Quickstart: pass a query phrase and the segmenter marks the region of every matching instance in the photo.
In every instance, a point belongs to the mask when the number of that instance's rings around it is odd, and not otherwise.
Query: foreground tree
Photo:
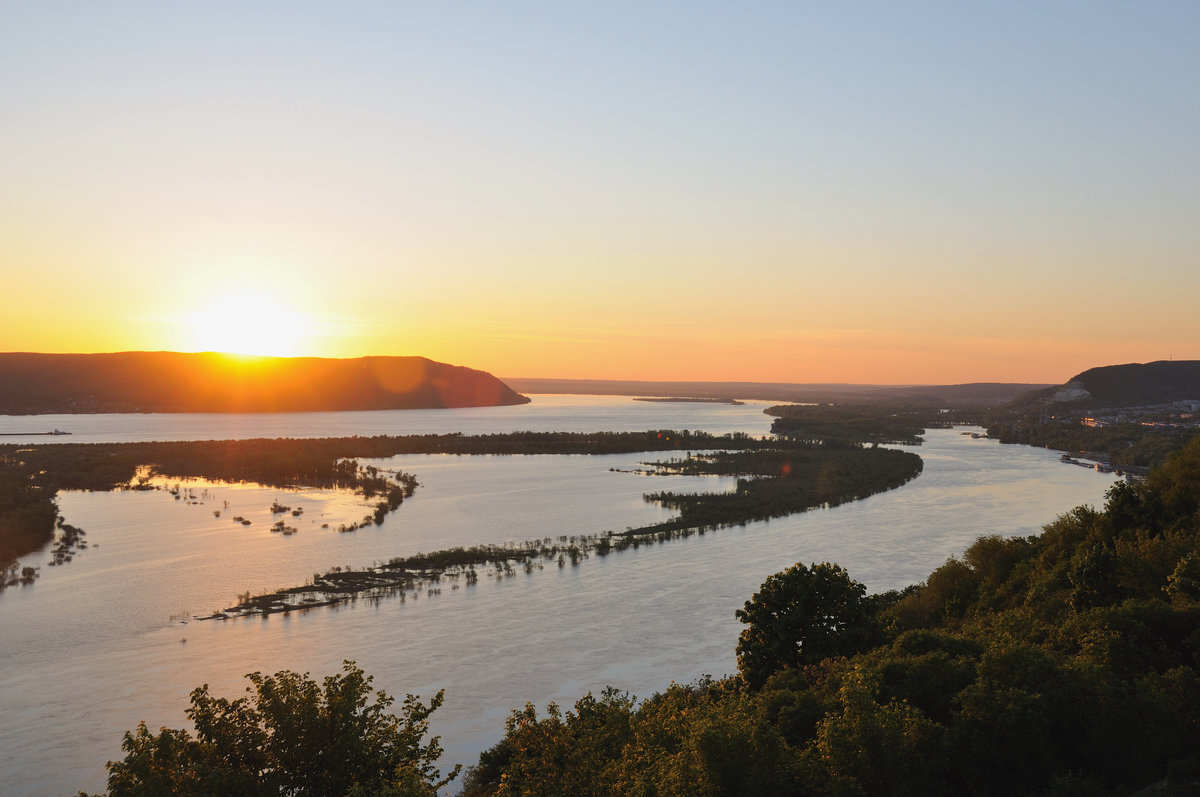
[[[871,613],[865,597],[865,586],[851,579],[842,567],[830,563],[814,564],[810,567],[798,563],[787,570],[770,576],[741,610],[737,610],[736,618],[749,626],[740,634],[737,649],[738,668],[744,680],[753,687],[761,687],[773,673],[783,669],[815,664],[829,657],[849,655],[859,651],[871,637]]]
[[[463,797],[606,797],[686,795],[693,797],[721,797],[725,795],[788,795],[796,793],[789,764],[793,754],[780,734],[770,726],[757,698],[736,681],[718,682],[704,679],[687,686],[676,684],[640,703],[628,694],[609,688],[598,699],[589,693],[575,703],[574,710],[564,712],[553,702],[541,718],[531,704],[509,716],[505,738],[480,756],[479,765],[466,771]]]
[[[437,736],[425,741],[429,716],[444,701],[441,691],[426,705],[412,695],[405,696],[399,715],[386,712],[395,700],[382,691],[372,694],[371,679],[352,662],[346,661],[342,671],[319,684],[307,676],[284,670],[272,676],[251,673],[247,696],[233,701],[211,697],[206,684],[193,691],[187,715],[197,731],[194,738],[188,731],[164,728],[154,735],[141,722],[135,732],[126,732],[122,747],[127,757],[109,764],[108,796],[143,795],[325,795],[414,797],[434,794],[458,775],[458,766],[444,780],[435,765],[442,752]]]

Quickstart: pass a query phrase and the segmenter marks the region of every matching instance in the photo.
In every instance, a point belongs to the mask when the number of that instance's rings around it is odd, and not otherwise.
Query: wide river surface
[[[527,702],[571,704],[585,692],[611,685],[645,698],[672,683],[734,672],[739,624],[733,616],[767,576],[798,562],[838,561],[873,592],[915,583],[982,534],[1028,535],[1080,503],[1099,506],[1114,477],[1059,462],[1057,452],[974,439],[960,430],[930,430],[919,448],[925,471],[906,486],[858,502],[589,559],[498,578],[482,571],[475,586],[443,582],[440,591],[265,618],[199,622],[191,617],[234,604],[238,593],[295,585],[335,565],[362,566],[391,557],[455,546],[596,533],[651,522],[668,515],[641,495],[659,489],[718,490],[731,488],[732,479],[640,476],[625,471],[663,455],[561,456],[405,456],[371,463],[416,474],[421,487],[381,525],[339,535],[336,525],[361,518],[365,507],[351,496],[332,491],[295,492],[185,481],[178,492],[65,493],[58,500],[67,522],[85,528],[90,546],[64,566],[48,567],[45,550],[21,561],[42,568],[36,584],[0,593],[0,787],[5,795],[61,795],[104,788],[105,761],[120,757],[121,733],[144,719],[151,729],[185,726],[189,692],[204,682],[220,697],[241,695],[248,672],[290,669],[323,677],[353,659],[391,695],[446,693],[446,702],[432,718],[446,750],[442,768],[475,762],[480,751],[500,740],[507,715]],[[302,437],[443,432],[486,433],[523,430],[610,431],[675,428],[765,434],[771,425],[760,404],[639,403],[624,397],[536,396],[530,405],[489,409],[271,415],[117,415],[0,417],[0,441],[26,443]],[[276,500],[304,513],[287,517],[295,535],[271,534],[269,506]],[[58,427],[72,436],[36,436]]]

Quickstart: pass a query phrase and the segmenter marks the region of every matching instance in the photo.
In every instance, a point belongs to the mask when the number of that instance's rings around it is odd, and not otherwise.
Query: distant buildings
[[[1134,423],[1148,428],[1163,429],[1194,428],[1199,425],[1194,414],[1200,410],[1200,400],[1185,400],[1168,404],[1164,404],[1095,411],[1092,415],[1081,417],[1080,424],[1085,427],[1100,428],[1120,423]]]

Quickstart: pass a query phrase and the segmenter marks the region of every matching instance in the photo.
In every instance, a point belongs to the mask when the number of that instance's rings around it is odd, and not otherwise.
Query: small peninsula
[[[90,413],[221,413],[308,412],[478,407],[524,404],[530,400],[487,372],[416,357],[387,356],[344,359],[305,357],[290,358],[231,355],[217,353],[125,352],[96,354],[0,353],[0,414],[20,415]]]

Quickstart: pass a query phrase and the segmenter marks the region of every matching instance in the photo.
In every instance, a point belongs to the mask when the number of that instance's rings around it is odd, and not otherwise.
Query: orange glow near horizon
[[[454,4],[373,4],[365,15],[311,2],[238,15],[208,4],[78,5],[67,15],[43,4],[17,4],[0,20],[9,72],[0,138],[0,352],[206,351],[341,358],[417,355],[506,377],[674,381],[891,384],[1060,383],[1089,368],[1120,363],[1199,359],[1200,230],[1194,218],[1200,114],[1191,77],[1200,70],[1199,4],[1176,4],[1150,15],[1135,4],[1107,4],[1080,29],[1077,16],[972,6],[957,15],[881,3],[866,15],[845,4],[763,4],[748,12],[709,3],[649,12],[633,26],[618,7],[567,4],[514,25],[505,5],[479,5],[465,18]]]
[[[374,307],[360,317],[315,314],[300,302],[288,305],[276,294],[230,286],[218,297],[198,297],[193,305],[152,315],[102,316],[93,305],[72,307],[59,324],[37,324],[34,315],[0,317],[0,350],[69,353],[141,350],[213,351],[244,355],[338,357],[419,355],[437,361],[479,369],[501,377],[665,381],[896,384],[955,384],[973,382],[1059,383],[1095,366],[1169,359],[1195,359],[1200,353],[1181,346],[1167,351],[1159,340],[1054,335],[1051,329],[1037,337],[1013,338],[957,335],[937,330],[802,329],[780,330],[767,325],[650,324],[633,317],[612,319],[613,326],[567,324],[560,319],[494,320],[481,315],[438,317],[398,312],[389,317]],[[149,299],[144,304],[165,306],[164,300]]]

